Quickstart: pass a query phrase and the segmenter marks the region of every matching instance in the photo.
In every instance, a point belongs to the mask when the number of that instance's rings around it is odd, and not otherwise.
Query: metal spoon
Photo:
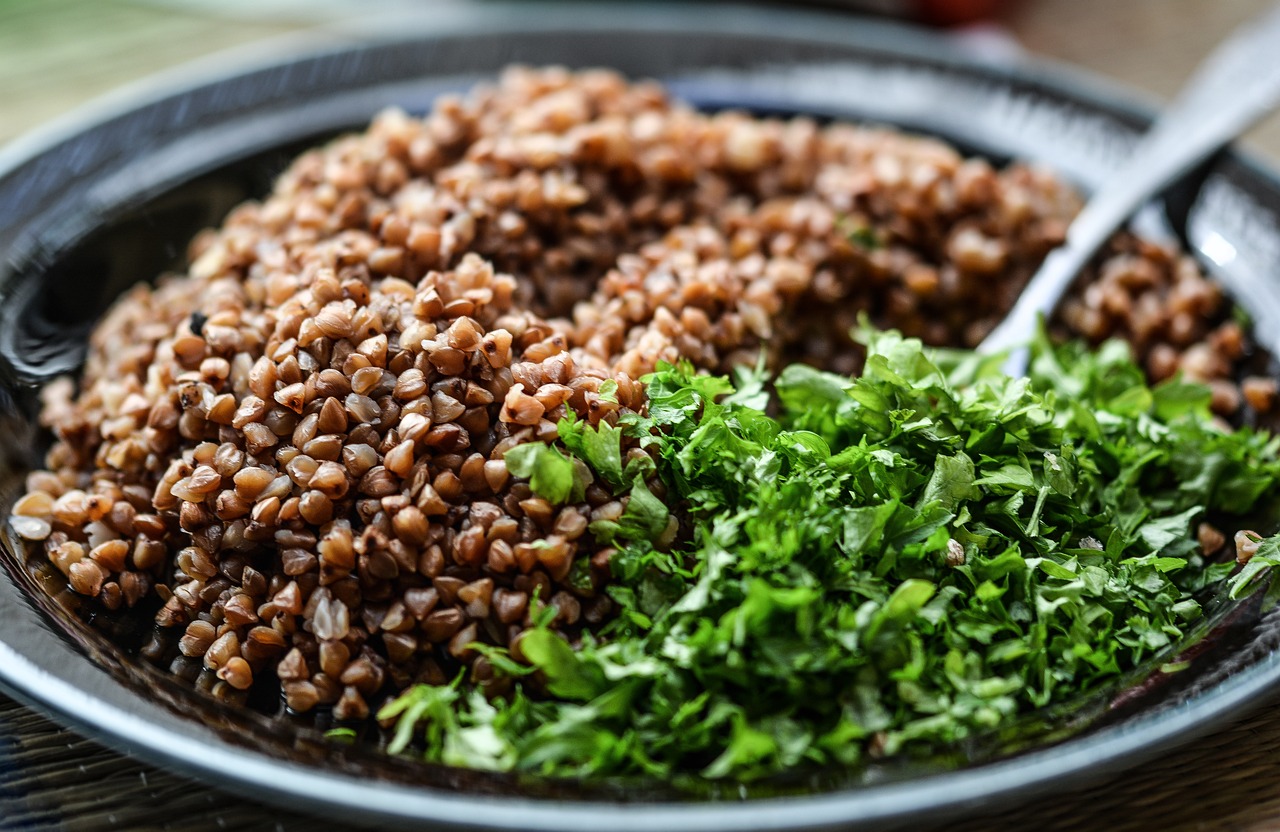
[[[1041,316],[1051,316],[1061,298],[1093,256],[1139,207],[1174,183],[1280,104],[1280,6],[1239,28],[1212,53],[1174,101],[1136,145],[1128,161],[1092,197],[1070,226],[1065,243],[1051,253],[1033,276],[1006,317],[977,347],[984,354],[1009,351],[1004,367],[1009,376],[1025,376],[1029,359],[1028,343]]]

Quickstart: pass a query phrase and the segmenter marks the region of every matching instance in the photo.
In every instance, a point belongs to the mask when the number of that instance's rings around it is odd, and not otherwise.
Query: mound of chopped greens
[[[1004,377],[995,361],[964,352],[931,351],[894,333],[869,333],[866,371],[852,380],[795,364],[770,381],[761,371],[726,379],[666,366],[648,378],[649,413],[614,428],[564,421],[559,448],[533,443],[508,453],[508,463],[536,492],[556,502],[580,499],[584,466],[630,500],[620,520],[591,526],[596,539],[617,545],[609,591],[620,612],[604,630],[572,646],[540,623],[520,642],[521,663],[493,647],[484,648],[498,670],[522,678],[536,672],[543,695],[532,696],[518,680],[511,695],[490,702],[461,679],[448,686],[415,686],[383,709],[380,718],[398,720],[393,752],[409,746],[444,764],[558,775],[682,775],[749,780],[805,765],[850,765],[867,755],[935,749],[1009,723],[1017,716],[1097,690],[1174,649],[1203,614],[1194,593],[1216,582],[1239,592],[1280,550],[1272,538],[1249,567],[1229,579],[1235,561],[1211,562],[1199,550],[1196,527],[1207,518],[1234,532],[1244,516],[1278,494],[1280,441],[1252,430],[1227,431],[1210,420],[1208,389],[1174,380],[1150,389],[1123,345],[1050,347],[1040,339],[1030,380]],[[620,452],[624,434],[649,449],[686,532],[669,541],[668,509],[644,484],[656,471]]]

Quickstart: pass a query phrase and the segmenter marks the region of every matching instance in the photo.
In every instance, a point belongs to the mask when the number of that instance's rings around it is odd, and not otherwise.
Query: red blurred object
[[[939,25],[955,25],[973,22],[993,17],[1009,5],[1008,0],[914,0],[914,4],[917,8],[916,16],[928,23]]]
[[[910,19],[936,26],[953,26],[973,23],[995,18],[1017,0],[817,0],[818,4],[854,11],[866,12]]]

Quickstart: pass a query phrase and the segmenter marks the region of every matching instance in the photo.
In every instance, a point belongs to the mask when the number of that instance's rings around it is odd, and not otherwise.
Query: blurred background
[[[0,0],[0,143],[124,83],[204,55],[287,33],[341,27],[344,18],[392,10],[397,6],[453,5],[484,0]],[[1270,5],[1271,0],[828,0],[811,4],[852,11],[873,11],[946,27],[972,48],[1009,60],[1026,51],[1086,68],[1160,99],[1173,94],[1201,58],[1232,29]],[[1280,119],[1250,133],[1249,143],[1273,159],[1280,159]]]

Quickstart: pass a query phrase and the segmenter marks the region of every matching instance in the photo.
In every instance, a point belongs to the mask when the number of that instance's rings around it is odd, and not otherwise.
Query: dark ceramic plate
[[[79,365],[91,321],[127,286],[179,264],[186,240],[247,196],[260,195],[294,152],[337,131],[360,126],[387,104],[423,112],[441,91],[460,90],[511,62],[615,67],[630,75],[657,77],[698,105],[887,122],[938,135],[996,159],[1029,158],[1053,165],[1086,189],[1108,174],[1147,119],[1141,107],[1092,82],[1037,66],[984,64],[937,37],[882,23],[796,12],[715,6],[525,5],[476,4],[466,11],[350,26],[342,35],[289,43],[241,56],[229,72],[224,62],[130,91],[9,147],[0,156],[0,497],[11,501],[41,444],[32,423],[35,384]],[[0,681],[10,693],[123,750],[262,799],[368,822],[395,820],[433,828],[743,830],[884,826],[1019,801],[1133,764],[1236,715],[1280,679],[1280,627],[1250,604],[1225,618],[1187,672],[1148,696],[1096,699],[1064,713],[1037,715],[1046,729],[1030,748],[1013,749],[996,737],[969,744],[932,763],[891,763],[733,793],[686,796],[634,784],[588,786],[428,767],[326,742],[315,728],[215,707],[118,647],[138,634],[85,627],[58,595],[61,584],[5,540],[0,555]],[[1274,353],[1280,285],[1280,180],[1245,157],[1227,152],[1142,218],[1150,233],[1178,234],[1232,290]]]

